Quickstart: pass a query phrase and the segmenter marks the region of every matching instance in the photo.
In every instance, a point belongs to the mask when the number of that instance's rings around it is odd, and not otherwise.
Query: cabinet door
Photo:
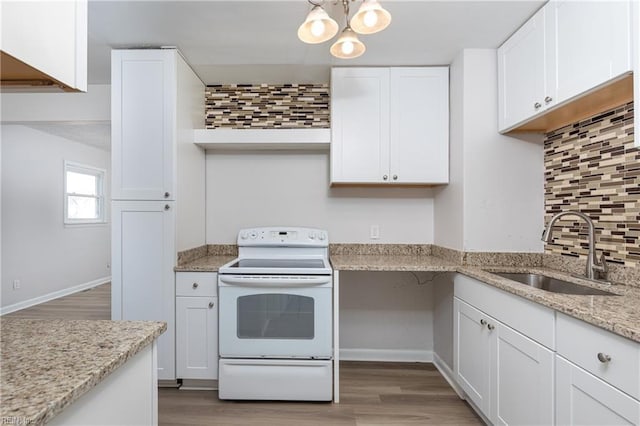
[[[448,183],[449,103],[448,67],[423,67],[421,68],[390,68],[390,179],[392,183]]]
[[[112,55],[112,183],[112,198],[118,200],[174,200],[174,177],[176,105],[176,53],[172,50],[113,50]]]
[[[631,1],[575,1],[557,0],[551,2],[547,7],[552,15],[550,21],[552,27],[548,30],[555,38],[555,76],[557,93],[555,103],[562,102],[597,86],[632,69],[631,47]]]
[[[155,320],[167,322],[167,331],[158,337],[158,379],[175,379],[175,343],[174,339],[175,319],[174,305],[175,301],[174,275],[173,268],[175,264],[175,218],[173,202],[122,202],[114,201],[112,208],[112,320]]]
[[[492,378],[492,393],[495,397],[493,411],[495,415],[494,423],[501,425],[553,425],[554,414],[553,407],[554,402],[553,391],[554,376],[553,359],[553,352],[501,323],[497,323],[493,331],[497,333],[494,361],[494,368],[496,373]]]
[[[218,380],[218,348],[217,297],[176,297],[176,355],[177,377],[184,379],[199,379]]]
[[[640,425],[640,402],[632,398],[561,357],[556,354],[556,425]]]
[[[498,51],[499,130],[503,131],[533,116],[544,109],[545,85],[545,8],[542,8],[501,46]]]
[[[490,317],[457,298],[454,298],[454,373],[458,383],[466,393],[468,398],[488,417],[490,416],[490,406],[491,402],[490,393],[490,378],[492,374],[491,349],[493,336],[486,326]]]
[[[331,110],[332,132],[331,157],[331,183],[379,183],[389,182],[389,68],[333,68],[332,72],[331,89]]]

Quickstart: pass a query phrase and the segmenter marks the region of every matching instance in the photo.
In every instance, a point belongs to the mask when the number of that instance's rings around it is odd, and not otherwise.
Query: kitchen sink
[[[617,296],[617,294],[602,290],[573,283],[539,274],[531,273],[514,273],[490,272],[496,275],[536,288],[555,293],[559,293],[577,295],[602,295]]]

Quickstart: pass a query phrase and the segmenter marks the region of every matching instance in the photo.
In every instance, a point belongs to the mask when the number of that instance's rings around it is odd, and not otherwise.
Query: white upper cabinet
[[[112,198],[118,200],[175,200],[175,153],[174,142],[176,135],[176,93],[177,89],[176,52],[168,50],[112,50],[112,171],[113,175]]]
[[[448,142],[449,138],[448,75],[448,68],[443,67],[435,68],[390,68],[390,172],[392,182],[409,183],[448,183]]]
[[[29,86],[29,91],[48,91],[52,89],[87,92],[87,63],[88,23],[87,0],[50,0],[48,1],[3,1],[1,6],[0,45],[2,66],[1,71],[2,85],[18,89]]]
[[[331,157],[331,183],[346,183],[350,182],[367,183],[377,183],[383,181],[383,176],[389,176],[389,68],[333,68],[331,80],[331,112],[332,134]]]
[[[499,129],[507,128],[528,118],[547,107],[541,95],[547,92],[545,68],[545,7],[539,11],[498,49],[499,107]]]
[[[555,77],[557,103],[570,99],[605,82],[632,70],[631,45],[631,3],[627,1],[554,1],[548,4],[548,33],[551,44],[550,53],[555,55],[551,64],[555,63],[555,68],[551,69]]]
[[[431,184],[448,183],[448,68],[444,67],[418,68],[334,68],[332,72],[331,93],[332,140],[331,145],[331,184]]]
[[[583,108],[572,102],[605,86],[632,71],[632,25],[631,2],[627,0],[615,1],[586,1],[552,0],[543,7],[498,49],[499,107],[499,126],[501,133],[518,128],[525,130],[548,129],[558,124],[563,125],[581,118],[582,109],[588,115],[598,111],[592,110],[599,104],[604,108],[611,107],[612,97],[620,97],[624,103],[625,89],[618,89],[585,102]],[[525,123],[568,106],[573,106],[553,119],[538,122],[534,126],[522,127]]]

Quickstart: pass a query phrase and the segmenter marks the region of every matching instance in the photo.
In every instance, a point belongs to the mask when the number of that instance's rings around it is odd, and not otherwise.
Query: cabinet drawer
[[[477,280],[457,273],[454,279],[454,292],[456,296],[533,340],[553,350],[555,346],[554,324],[555,318],[553,310],[518,296],[501,290]]]
[[[557,319],[557,352],[564,357],[598,377],[637,399],[640,399],[640,344],[589,324],[585,322],[559,313]],[[610,361],[601,362],[598,355],[610,357]]]
[[[176,275],[176,296],[217,296],[217,273],[213,272],[178,272]]]

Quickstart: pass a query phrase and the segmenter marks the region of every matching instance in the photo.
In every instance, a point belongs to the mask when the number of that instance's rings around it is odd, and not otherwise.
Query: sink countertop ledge
[[[458,272],[513,294],[520,296],[609,331],[640,343],[640,288],[622,284],[598,284],[558,271],[543,267],[506,267],[492,265],[487,267],[467,266],[458,266]],[[619,296],[601,295],[577,295],[554,293],[524,285],[491,273],[490,271],[522,273],[536,273],[564,280],[578,284],[601,289],[617,294]]]
[[[46,423],[99,383],[149,344],[167,329],[166,323],[151,321],[69,320],[0,319],[0,415],[2,419],[19,418],[31,425],[38,425]]]

